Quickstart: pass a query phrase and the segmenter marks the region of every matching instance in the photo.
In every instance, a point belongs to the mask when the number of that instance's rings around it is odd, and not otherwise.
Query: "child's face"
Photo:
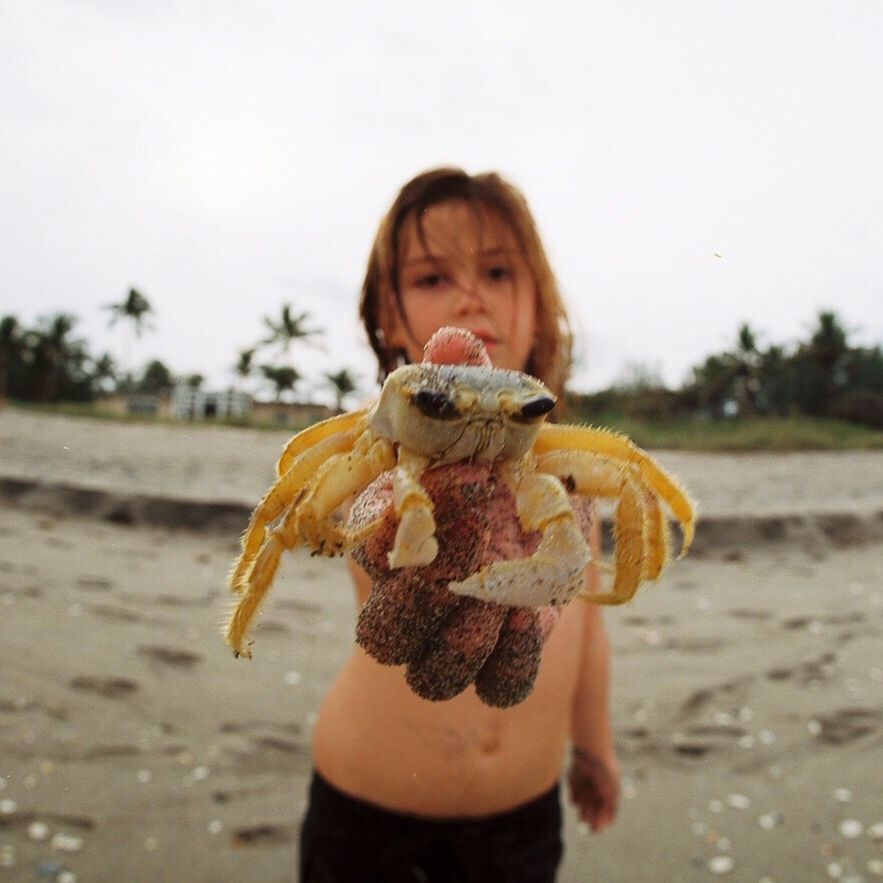
[[[506,223],[490,211],[475,208],[463,201],[448,201],[431,206],[423,215],[424,248],[414,216],[406,219],[400,232],[398,280],[404,322],[395,310],[386,323],[391,326],[386,336],[389,346],[404,349],[412,363],[421,361],[424,346],[435,331],[444,325],[469,329],[485,342],[491,359],[496,367],[523,371],[533,347],[536,327],[536,294],[534,280],[513,233]]]

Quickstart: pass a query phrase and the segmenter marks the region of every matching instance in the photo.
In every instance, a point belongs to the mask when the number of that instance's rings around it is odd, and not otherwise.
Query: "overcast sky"
[[[524,190],[534,210],[575,321],[582,354],[571,386],[588,391],[610,384],[629,362],[648,364],[676,385],[701,358],[732,343],[740,321],[749,320],[767,343],[802,338],[821,308],[838,310],[858,344],[883,341],[883,2],[768,0],[653,2],[342,2],[186,0],[0,0],[0,310],[28,323],[61,309],[80,316],[77,332],[95,349],[123,355],[124,338],[100,308],[137,286],[156,307],[155,331],[121,357],[134,365],[156,354],[178,373],[205,373],[213,385],[229,384],[237,352],[263,336],[261,318],[289,302],[326,330],[324,353],[297,347],[291,358],[307,376],[350,366],[370,391],[375,369],[356,319],[357,292],[377,223],[403,181],[429,166],[456,163],[473,172],[498,169]]]

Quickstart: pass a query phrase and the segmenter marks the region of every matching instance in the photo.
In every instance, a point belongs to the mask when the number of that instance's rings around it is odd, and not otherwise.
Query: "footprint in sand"
[[[233,834],[231,843],[234,848],[240,848],[246,846],[277,844],[285,844],[290,842],[294,839],[295,833],[294,827],[289,825],[283,826],[266,823],[236,830]]]
[[[794,679],[802,686],[829,680],[833,673],[833,668],[838,656],[832,652],[827,652],[814,659],[810,659],[792,666],[781,666],[767,670],[766,679],[773,681],[782,681]]]
[[[816,717],[819,727],[816,737],[821,742],[837,746],[847,744],[869,735],[878,733],[882,715],[880,709],[870,709],[858,707],[841,709],[833,713]]]
[[[769,620],[774,615],[769,611],[751,608],[735,608],[727,611],[727,615],[733,618],[745,620],[760,621]]]
[[[91,592],[100,592],[109,591],[114,588],[114,583],[109,579],[100,577],[84,576],[80,576],[75,579],[75,586],[80,589]]]
[[[726,748],[730,748],[741,738],[746,735],[746,730],[734,724],[704,724],[690,727],[672,739],[672,747],[675,753],[684,757],[695,758],[702,757],[710,752]]]
[[[138,653],[162,664],[177,668],[191,668],[204,659],[202,655],[186,650],[155,645],[142,645],[137,648]]]
[[[291,629],[285,624],[276,620],[265,619],[258,624],[255,630],[256,633],[265,635],[276,634],[291,635]]]
[[[137,682],[123,678],[109,678],[81,675],[73,678],[67,683],[70,688],[94,693],[103,697],[113,699],[124,698],[138,691],[140,687]]]
[[[110,604],[103,604],[99,605],[90,605],[89,612],[99,618],[110,621],[123,622],[140,622],[144,621],[144,617],[140,614],[127,608]]]

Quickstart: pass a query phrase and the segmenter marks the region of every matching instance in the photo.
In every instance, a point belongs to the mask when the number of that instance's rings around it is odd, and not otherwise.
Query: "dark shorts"
[[[300,857],[300,883],[480,883],[547,883],[553,881],[562,856],[561,813],[558,784],[541,797],[513,810],[492,816],[447,820],[438,820],[392,812],[342,793],[314,772],[310,788],[309,805],[301,830]]]

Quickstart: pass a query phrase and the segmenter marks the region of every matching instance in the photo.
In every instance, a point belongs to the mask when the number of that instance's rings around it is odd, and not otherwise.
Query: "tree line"
[[[760,335],[750,324],[742,324],[730,349],[709,355],[691,370],[687,380],[678,389],[667,388],[652,370],[633,365],[620,382],[599,393],[568,395],[571,414],[577,419],[591,420],[606,413],[656,420],[691,417],[720,420],[736,417],[782,417],[794,415],[838,418],[883,429],[883,348],[852,346],[847,329],[834,311],[821,311],[803,341],[760,345]],[[110,393],[163,393],[182,381],[198,387],[203,380],[200,374],[177,378],[160,359],[150,360],[139,374],[121,370],[109,353],[92,354],[86,342],[75,335],[76,316],[60,312],[27,328],[11,315],[0,316],[0,397],[31,402],[91,402]],[[311,325],[310,317],[285,303],[277,317],[264,317],[267,336],[239,351],[231,369],[241,382],[256,378],[269,386],[278,402],[305,378],[287,358],[293,344],[318,345],[324,331]],[[126,323],[137,337],[152,327],[153,307],[142,293],[133,287],[119,303],[108,304],[109,324]],[[323,374],[322,383],[333,393],[337,409],[342,410],[346,398],[357,389],[356,378],[348,368]]]
[[[0,399],[47,403],[70,402],[89,403],[113,393],[159,394],[169,392],[178,382],[199,388],[205,379],[199,374],[178,376],[160,359],[151,359],[139,373],[123,369],[109,353],[92,354],[86,341],[74,334],[77,318],[72,314],[62,312],[40,319],[31,327],[24,325],[13,315],[0,315]],[[294,391],[304,377],[286,358],[294,342],[312,342],[324,333],[320,328],[311,328],[308,313],[295,314],[290,305],[284,304],[278,318],[263,317],[269,335],[241,351],[231,369],[241,382],[254,377],[268,385],[278,402],[287,393]],[[148,298],[133,287],[120,302],[105,305],[111,327],[119,323],[129,326],[136,337],[153,328],[151,318],[156,314]],[[342,410],[345,398],[357,390],[357,378],[350,369],[341,369],[323,374],[323,383],[332,392],[338,410]]]
[[[739,327],[734,344],[729,349],[710,355],[691,369],[687,380],[677,389],[668,389],[651,369],[633,365],[620,382],[596,394],[570,396],[570,409],[586,419],[598,414],[611,413],[652,420],[692,417],[720,420],[736,417],[775,417],[804,416],[840,419],[883,429],[883,347],[851,346],[847,329],[834,311],[820,311],[806,338],[790,345],[780,343],[761,346],[759,333],[746,322]]]

